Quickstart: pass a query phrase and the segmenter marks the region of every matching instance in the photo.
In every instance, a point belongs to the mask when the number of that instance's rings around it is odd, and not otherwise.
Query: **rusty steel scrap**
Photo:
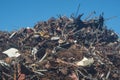
[[[101,15],[95,18],[82,20],[81,18],[84,14],[81,14],[76,17],[72,17],[60,16],[57,18],[52,17],[46,21],[42,21],[37,23],[32,29],[31,27],[21,28],[20,30],[9,32],[4,31],[0,31],[0,80],[120,80],[120,39],[118,35],[112,30],[107,28],[107,27],[104,22],[105,18]]]

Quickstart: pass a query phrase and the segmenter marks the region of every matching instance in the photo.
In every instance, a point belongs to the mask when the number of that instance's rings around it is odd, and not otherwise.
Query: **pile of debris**
[[[81,18],[83,14],[81,14],[77,17],[75,17],[69,18],[65,16],[61,16],[57,18],[52,17],[47,21],[40,22],[35,25],[34,28],[26,27],[28,28],[23,28],[17,31],[10,32],[6,32],[0,31],[0,80],[120,80],[120,43],[118,35],[112,30],[107,29],[104,23],[105,18],[101,15],[97,18],[95,18],[87,20],[81,20]]]

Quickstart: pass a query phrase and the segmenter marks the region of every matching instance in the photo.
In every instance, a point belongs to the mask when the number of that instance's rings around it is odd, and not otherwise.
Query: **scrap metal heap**
[[[76,17],[69,18],[65,16],[61,16],[58,18],[51,17],[48,21],[39,22],[32,28],[29,27],[20,29],[21,30],[10,32],[6,32],[0,31],[0,80],[120,80],[120,41],[118,36],[113,30],[107,29],[104,23],[105,20],[103,16],[101,15],[97,18],[86,20],[81,20],[81,18],[83,14],[78,15],[80,16]]]

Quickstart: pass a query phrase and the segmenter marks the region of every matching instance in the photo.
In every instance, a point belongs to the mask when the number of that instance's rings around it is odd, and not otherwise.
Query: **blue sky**
[[[110,17],[116,16],[118,17],[107,21],[105,21],[105,24],[109,27],[107,28],[112,29],[116,32],[120,34],[120,10],[119,6],[120,4],[120,0],[0,0],[0,30],[5,30],[9,31],[19,29],[23,27],[27,27],[28,26],[33,27],[37,22],[46,20],[53,16],[57,18],[57,15],[65,15],[69,17],[72,13],[76,13],[77,8],[80,3],[80,5],[79,14],[84,13],[84,15],[82,19],[85,19],[92,11],[96,11],[96,14],[92,17],[96,16],[100,16],[98,15],[104,12],[104,16],[106,19]]]

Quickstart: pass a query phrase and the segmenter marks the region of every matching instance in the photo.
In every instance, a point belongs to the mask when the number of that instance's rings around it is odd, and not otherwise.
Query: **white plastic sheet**
[[[20,56],[20,54],[18,50],[14,48],[11,48],[3,52],[5,54],[9,56],[10,57],[16,57]]]

